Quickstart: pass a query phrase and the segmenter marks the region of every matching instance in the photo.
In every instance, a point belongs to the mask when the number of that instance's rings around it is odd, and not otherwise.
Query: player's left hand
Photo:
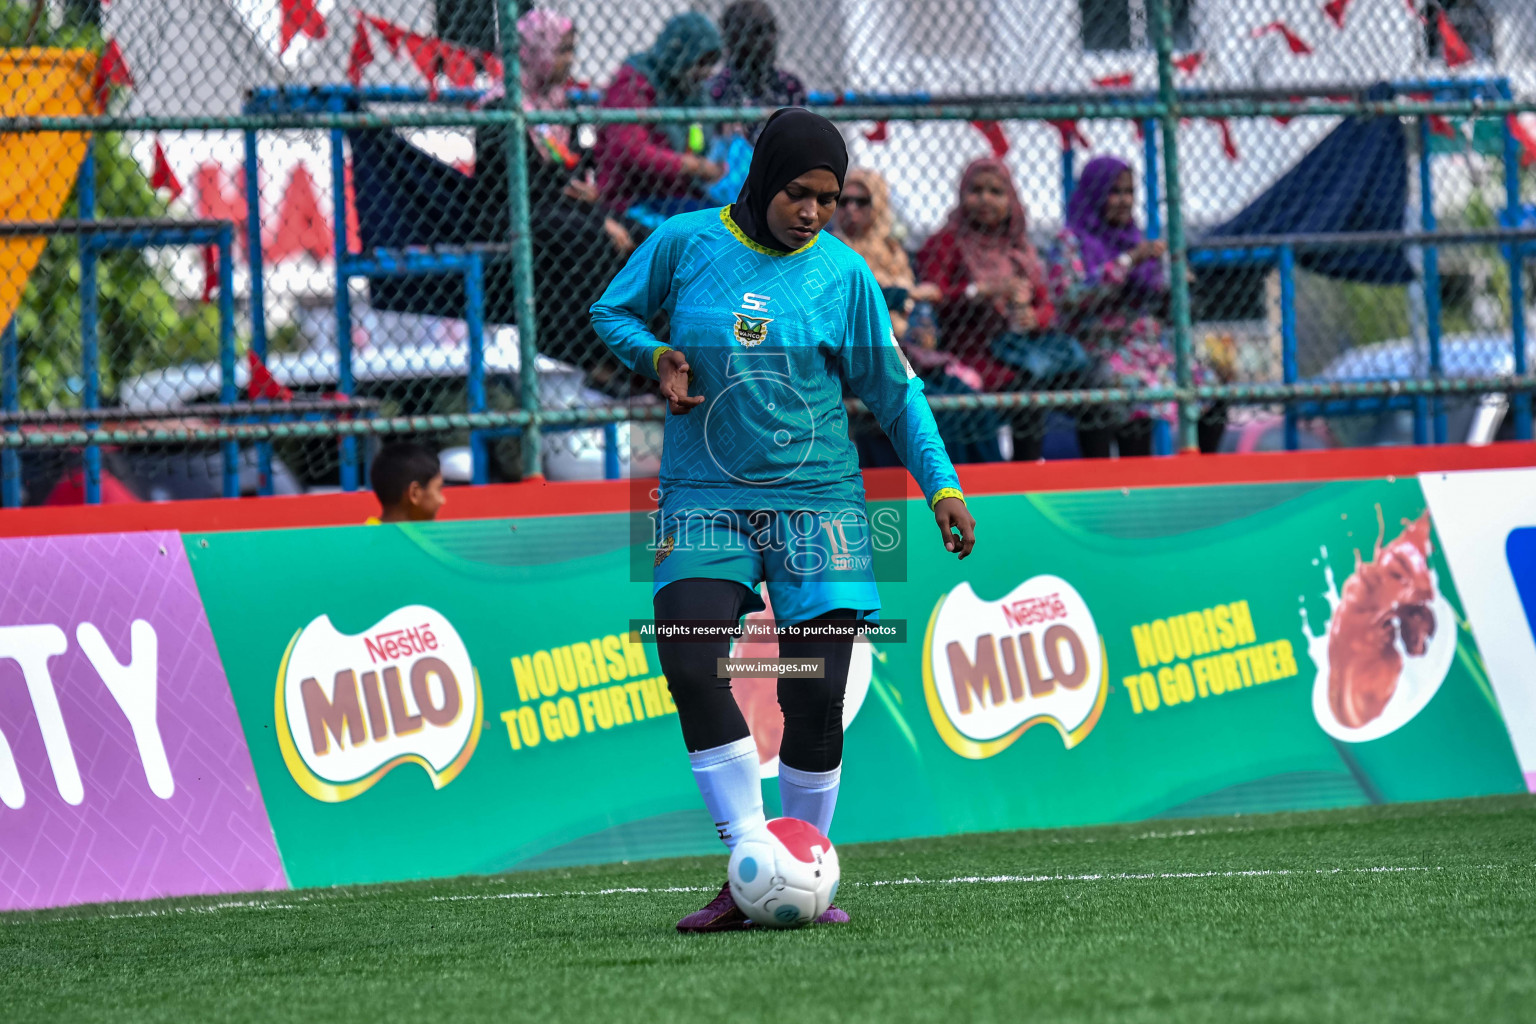
[[[964,559],[971,553],[975,543],[975,520],[962,499],[954,497],[945,497],[934,505],[935,519],[941,531],[946,550],[957,553],[960,559]],[[959,534],[958,539],[954,534],[956,530]]]

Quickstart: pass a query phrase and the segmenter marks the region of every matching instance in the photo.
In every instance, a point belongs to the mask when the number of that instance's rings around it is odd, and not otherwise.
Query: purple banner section
[[[224,673],[180,537],[172,532],[0,540],[0,910],[49,907],[76,903],[288,888]]]

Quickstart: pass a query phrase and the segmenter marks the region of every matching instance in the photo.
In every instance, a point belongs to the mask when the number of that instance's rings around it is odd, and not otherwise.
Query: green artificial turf
[[[1530,1021],[1536,1011],[1536,797],[1504,798],[1255,817],[1227,817],[1086,829],[985,834],[846,847],[840,900],[854,922],[795,931],[679,936],[671,926],[711,893],[660,889],[718,886],[725,858],[665,861],[388,886],[109,905],[0,915],[0,1020],[129,1021],[624,1021],[1097,1021]]]

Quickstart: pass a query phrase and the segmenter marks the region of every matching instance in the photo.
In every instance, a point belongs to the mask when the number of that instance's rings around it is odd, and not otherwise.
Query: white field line
[[[1370,867],[1302,869],[1253,869],[1224,871],[1013,875],[973,875],[936,878],[907,877],[896,879],[848,882],[846,888],[874,888],[890,886],[917,886],[1027,884],[1068,882],[1169,881],[1221,878],[1249,878],[1303,876],[1370,875],[1451,871],[1444,866],[1374,866]],[[0,914],[0,923],[14,925],[68,921],[130,919],[212,913],[235,909],[294,910],[318,904],[358,898],[327,892],[306,893],[286,893],[281,900],[245,900],[107,914],[52,915],[39,919]],[[667,886],[663,887],[619,887],[589,890],[519,891],[428,896],[427,902],[449,902],[518,899],[530,899],[717,892],[714,886]],[[1484,864],[1453,870],[1498,870],[1510,865]]]
[[[1273,869],[1191,872],[960,876],[932,879],[916,877],[846,883],[849,888],[877,887],[899,885],[1024,884],[1051,882],[1077,882],[1265,877],[1317,875],[1371,874],[1444,871],[1445,867],[1407,866],[1379,866],[1358,868],[1332,868],[1303,870]],[[521,891],[428,897],[429,901],[440,902],[559,897],[584,897],[631,893],[714,892],[714,887],[671,887],[659,888],[629,887],[597,890],[571,891]],[[1480,870],[1495,869],[1497,865],[1481,865]]]

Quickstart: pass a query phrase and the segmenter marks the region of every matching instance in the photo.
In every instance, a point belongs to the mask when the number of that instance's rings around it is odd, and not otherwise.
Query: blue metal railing
[[[340,112],[357,105],[398,103],[472,106],[484,95],[475,89],[442,89],[435,96],[422,88],[327,86],[254,90],[245,113]],[[1280,268],[1282,359],[1285,383],[1296,383],[1298,375],[1294,248],[1283,246],[1267,253],[1243,245],[1240,251],[1193,260],[1200,265],[1272,263]],[[1397,96],[1429,93],[1433,99],[1510,99],[1511,93],[1506,79],[1431,79],[1393,81],[1390,88]],[[337,309],[343,394],[351,394],[349,347],[343,340],[350,336],[350,299],[343,281],[355,275],[342,266],[353,258],[346,251],[345,203],[336,201],[332,204],[338,268]],[[1143,144],[1143,198],[1147,238],[1162,236],[1161,170],[1156,119],[1140,121]],[[807,99],[811,106],[920,106],[961,101],[976,102],[976,97],[946,97],[924,92],[870,93],[815,91]],[[1428,313],[1430,373],[1441,373],[1441,306],[1437,243],[1426,243],[1423,282]],[[1182,101],[1364,94],[1367,88],[1359,85],[1322,85],[1303,90],[1179,90]],[[1416,397],[1416,443],[1444,443],[1447,437],[1443,398]],[[1420,144],[1421,225],[1427,233],[1435,230],[1430,147]],[[1519,209],[1518,142],[1505,124],[1506,208]],[[330,137],[333,195],[345,196],[343,132],[334,128]],[[1065,138],[1060,163],[1063,200],[1070,196],[1075,183],[1076,147]],[[1079,94],[1035,93],[985,99],[998,102],[1057,103],[1082,100]],[[1140,104],[1155,98],[1153,91],[1117,90],[1093,97],[1098,103]],[[605,426],[605,476],[617,478],[620,468],[615,427]],[[1515,396],[1516,436],[1527,439],[1531,433],[1529,395]],[[1286,447],[1293,450],[1299,442],[1299,403],[1286,403]],[[1170,426],[1160,419],[1154,429],[1154,453],[1166,456],[1173,448]],[[1526,373],[1523,318],[1515,316],[1516,373]],[[1516,311],[1523,292],[1519,271],[1521,256],[1518,245],[1509,254]],[[433,264],[430,258],[399,266],[402,274],[444,272],[448,264]],[[252,200],[252,266],[260,260],[259,204]],[[569,97],[575,105],[594,105],[601,101],[600,91],[572,90]],[[486,456],[483,437],[472,439],[476,479],[482,476]],[[247,142],[247,190],[256,180],[257,164],[255,142]],[[347,437],[343,443],[343,488],[356,487],[356,467],[348,471]],[[471,353],[470,380],[483,379],[483,356]],[[1427,138],[1427,118],[1417,123],[1422,144]],[[264,325],[256,325],[256,345],[264,345]],[[531,359],[524,359],[524,372],[536,372]]]
[[[11,222],[0,225],[0,232],[11,237],[43,237],[59,234],[78,235],[81,274],[82,426],[87,431],[98,429],[101,423],[91,414],[101,409],[98,288],[97,273],[100,254],[107,251],[195,245],[216,247],[219,255],[219,344],[222,401],[229,402],[235,398],[235,342],[233,284],[233,225],[226,221],[96,220],[93,145],[88,143],[78,193],[81,217],[73,221],[41,222]],[[0,333],[0,412],[19,412],[20,372],[19,347],[14,321]],[[22,499],[22,469],[17,452],[8,449],[0,459],[0,507],[19,507]],[[101,501],[101,448],[89,443],[83,451],[85,501],[94,504]],[[223,443],[223,494],[228,497],[239,496],[238,443]],[[20,424],[7,422],[6,430],[20,430]]]
[[[351,253],[347,246],[344,128],[329,129],[338,343],[338,391],[350,396],[354,389],[349,281],[359,276],[455,273],[464,275],[470,343],[467,374],[470,412],[485,411],[484,306],[483,256],[465,251]],[[1443,375],[1439,246],[1500,242],[1510,269],[1514,371],[1522,376],[1529,373],[1522,268],[1536,233],[1520,233],[1519,142],[1504,125],[1505,208],[1499,220],[1504,229],[1452,238],[1436,231],[1427,118],[1419,118],[1420,235],[1395,237],[1393,244],[1420,244],[1425,254],[1423,281],[1428,318],[1429,373]],[[98,292],[94,265],[103,249],[214,243],[220,251],[220,399],[235,398],[233,263],[228,226],[210,238],[204,228],[167,225],[155,230],[81,234],[83,402],[86,411],[100,408]],[[1298,382],[1295,268],[1298,249],[1324,244],[1337,247],[1364,244],[1363,236],[1291,237],[1262,240],[1211,240],[1190,245],[1192,265],[1269,265],[1280,271],[1283,375],[1287,384]],[[444,89],[433,95],[420,88],[334,86],[254,89],[245,107],[245,114],[342,113],[360,104],[476,105],[484,95],[476,89]],[[258,130],[244,131],[251,292],[252,352],[264,361],[268,349],[261,225]],[[1506,79],[1442,79],[1395,81],[1391,86],[1397,95],[1430,94],[1433,99],[1511,101],[1512,92]],[[947,103],[978,103],[978,97],[946,97],[920,92],[896,94],[815,92],[808,101],[817,106],[923,107]],[[1149,239],[1163,235],[1158,120],[1142,120],[1145,217]],[[1322,85],[1303,90],[1178,90],[1179,102],[1190,103],[1364,94],[1359,85]],[[13,325],[0,334],[0,408],[14,412],[19,401],[16,336]],[[1416,442],[1444,442],[1446,431],[1444,400],[1415,396]],[[14,448],[0,450],[0,503],[14,504],[20,501],[20,468]],[[342,486],[351,491],[367,478],[352,433],[341,437]],[[79,192],[81,222],[96,216],[94,147],[87,147]],[[1144,106],[1158,97],[1151,91],[1116,90],[1091,96],[1094,105]],[[980,99],[995,105],[1083,102],[1082,94],[1030,94]],[[604,421],[605,476],[617,477],[621,468],[616,423]],[[87,501],[100,501],[100,449],[92,444],[85,451]],[[1516,437],[1529,439],[1532,432],[1531,398],[1523,392],[1512,397]],[[238,441],[223,442],[224,493],[238,493]],[[1071,196],[1078,156],[1069,138],[1061,149],[1060,170],[1063,197]],[[1297,446],[1297,418],[1316,404],[1286,400],[1286,445]],[[487,478],[486,430],[470,434],[477,482]],[[271,490],[271,442],[256,441],[263,492]],[[596,104],[602,94],[589,90],[570,94],[577,105]],[[1165,424],[1154,442],[1159,455],[1172,450]],[[536,374],[535,353],[523,352],[520,372]],[[1331,415],[1338,403],[1326,403],[1320,411]]]

